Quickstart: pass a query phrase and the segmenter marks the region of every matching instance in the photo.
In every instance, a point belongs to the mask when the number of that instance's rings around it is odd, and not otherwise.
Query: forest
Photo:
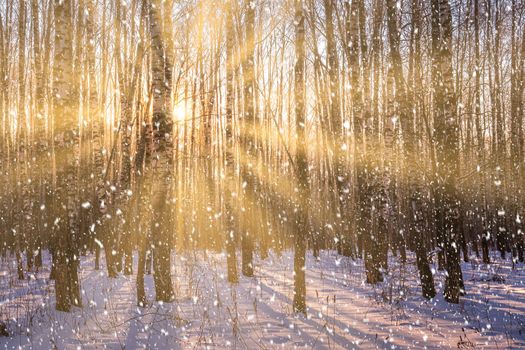
[[[525,349],[525,3],[521,0],[0,0],[0,348],[13,349],[474,349]]]

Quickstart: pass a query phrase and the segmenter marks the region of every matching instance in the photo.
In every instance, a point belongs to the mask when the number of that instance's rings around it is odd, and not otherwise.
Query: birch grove
[[[49,265],[57,310],[66,312],[87,307],[81,284],[81,258],[94,257],[90,269],[103,271],[111,280],[123,275],[133,278],[139,308],[154,302],[173,303],[177,298],[173,256],[189,252],[224,253],[228,284],[237,285],[243,278],[259,278],[255,264],[273,254],[293,253],[294,294],[289,306],[298,314],[308,314],[307,256],[320,260],[323,251],[334,251],[340,258],[364,263],[366,285],[378,285],[388,279],[391,256],[416,266],[421,297],[432,301],[441,292],[448,303],[457,304],[468,294],[461,264],[475,258],[488,265],[509,259],[514,267],[524,263],[525,166],[524,137],[525,69],[525,5],[519,0],[279,0],[103,0],[0,0],[0,252],[15,260],[20,281]],[[156,300],[149,300],[143,281],[153,274]],[[444,287],[437,287],[435,267],[447,274]]]

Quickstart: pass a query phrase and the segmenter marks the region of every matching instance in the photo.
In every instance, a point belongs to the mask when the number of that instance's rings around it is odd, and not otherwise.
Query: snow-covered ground
[[[308,317],[297,316],[292,313],[293,285],[293,254],[289,251],[280,256],[273,254],[264,261],[256,260],[255,278],[242,278],[237,286],[228,285],[225,274],[225,256],[214,253],[198,252],[174,255],[172,272],[177,300],[170,304],[153,303],[142,309],[135,306],[135,276],[108,279],[105,270],[95,271],[93,257],[83,257],[81,272],[84,307],[69,313],[54,312],[54,295],[52,283],[47,280],[50,271],[46,269],[22,282],[16,280],[16,267],[13,262],[3,262],[0,274],[0,317],[8,326],[10,337],[0,337],[0,349],[224,349],[292,349],[297,348],[320,349],[443,349],[458,348],[485,349],[525,348],[525,267],[519,264],[513,271],[511,262],[494,259],[490,267],[477,262],[462,264],[467,292],[460,305],[448,305],[441,296],[443,276],[441,271],[436,272],[437,299],[426,302],[420,295],[418,276],[411,259],[405,266],[391,257],[389,274],[384,283],[374,287],[366,285],[362,262],[340,257],[334,252],[324,252],[319,262],[309,255],[307,263],[307,293]],[[154,300],[153,276],[145,276],[149,300]]]

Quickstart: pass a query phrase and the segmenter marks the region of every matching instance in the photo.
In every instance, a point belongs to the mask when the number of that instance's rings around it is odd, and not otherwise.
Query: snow
[[[135,275],[109,279],[105,270],[94,271],[94,256],[81,257],[83,308],[76,308],[70,314],[54,311],[53,282],[48,280],[49,269],[45,268],[24,281],[16,280],[16,265],[11,257],[3,260],[0,275],[0,312],[2,321],[7,324],[10,337],[0,337],[0,349],[205,349],[209,348],[288,349],[300,348],[317,349],[383,349],[516,348],[525,347],[525,267],[520,265],[513,270],[511,261],[493,260],[493,264],[485,265],[480,262],[462,263],[467,294],[458,306],[446,303],[441,295],[444,279],[443,271],[436,271],[435,277],[438,296],[430,302],[422,298],[412,255],[404,266],[395,256],[390,258],[390,268],[384,282],[376,286],[366,285],[362,262],[342,257],[331,251],[323,252],[319,261],[308,255],[307,262],[307,317],[292,314],[293,284],[293,253],[288,251],[280,255],[273,253],[265,261],[255,260],[255,278],[241,277],[238,285],[227,283],[224,254],[199,251],[190,253],[174,254],[172,270],[176,300],[169,304],[151,303],[144,308],[136,307]],[[148,300],[154,300],[153,277],[145,277]],[[45,266],[49,266],[49,255],[45,254]]]

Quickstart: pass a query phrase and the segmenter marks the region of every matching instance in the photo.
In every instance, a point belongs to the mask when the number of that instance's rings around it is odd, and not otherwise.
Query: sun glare
[[[183,103],[180,103],[174,106],[173,114],[175,121],[183,122],[186,118],[187,112],[186,108]]]

